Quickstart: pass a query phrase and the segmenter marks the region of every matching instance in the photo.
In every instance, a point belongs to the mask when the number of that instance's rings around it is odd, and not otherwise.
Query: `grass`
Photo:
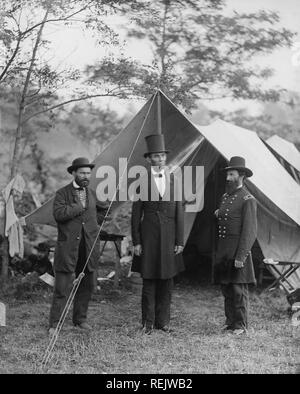
[[[99,293],[95,294],[89,308],[89,321],[94,327],[93,333],[84,333],[73,327],[69,315],[67,319],[54,349],[52,358],[44,370],[40,370],[41,361],[48,343],[47,325],[52,292],[44,288],[33,297],[25,300],[10,297],[5,300],[7,307],[7,327],[0,327],[0,373],[16,374],[20,373],[83,374],[135,373],[208,374],[246,374],[276,374],[299,373],[299,361],[300,327],[292,327],[287,310],[288,304],[283,294],[278,291],[259,296],[254,292],[250,295],[250,318],[251,328],[246,336],[236,337],[229,333],[221,333],[220,328],[224,322],[223,309],[223,299],[218,288],[206,285],[179,283],[174,287],[171,324],[175,331],[172,335],[157,331],[148,337],[140,332],[140,289],[134,288],[123,282],[119,289],[115,290],[110,287],[102,288]]]

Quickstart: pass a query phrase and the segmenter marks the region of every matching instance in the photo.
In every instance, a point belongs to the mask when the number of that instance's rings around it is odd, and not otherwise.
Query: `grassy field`
[[[193,285],[180,282],[175,286],[172,307],[172,326],[176,331],[170,335],[156,330],[151,336],[141,334],[140,328],[140,288],[132,288],[124,282],[118,291],[110,287],[101,289],[99,293],[94,295],[89,311],[89,321],[94,327],[93,333],[85,333],[73,327],[68,316],[55,347],[52,359],[44,370],[40,370],[41,361],[49,340],[47,334],[47,326],[51,297],[51,290],[43,289],[25,299],[7,298],[7,327],[0,327],[0,373],[53,373],[89,373],[93,374],[126,373],[170,373],[174,374],[191,373],[213,373],[230,374],[243,373],[274,374],[299,373],[300,327],[292,327],[287,310],[288,305],[285,297],[278,291],[259,296],[255,293],[251,293],[251,303],[250,316],[251,328],[246,336],[236,337],[229,333],[221,333],[220,328],[224,322],[223,309],[223,300],[217,287],[197,284]]]

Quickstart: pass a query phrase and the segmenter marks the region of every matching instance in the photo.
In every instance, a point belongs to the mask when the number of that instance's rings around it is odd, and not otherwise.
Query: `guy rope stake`
[[[74,281],[71,291],[54,332],[50,339],[49,343],[44,354],[40,367],[41,369],[45,368],[51,357],[51,355],[57,341],[58,337],[71,306],[79,286],[84,275],[84,271],[89,261],[91,255],[96,245],[98,239],[102,230],[104,224],[107,219],[108,214],[111,208],[112,204],[116,197],[116,195],[127,169],[128,163],[129,163],[139,138],[141,134],[153,104],[155,97],[160,93],[156,92],[156,93],[153,97],[147,112],[135,141],[129,154],[127,164],[120,178],[114,194],[111,200],[106,213],[103,219],[103,221],[98,231],[93,244],[91,248],[90,252],[82,269],[82,271]]]

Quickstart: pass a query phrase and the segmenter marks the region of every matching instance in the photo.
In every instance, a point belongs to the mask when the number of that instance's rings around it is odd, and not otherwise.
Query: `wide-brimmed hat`
[[[144,157],[146,157],[153,153],[159,153],[163,152],[165,153],[169,153],[169,150],[166,150],[165,147],[164,135],[162,134],[156,134],[152,135],[149,135],[145,137],[146,142],[148,151],[144,155]]]
[[[254,174],[253,173],[250,169],[246,167],[245,160],[243,157],[236,156],[232,156],[230,160],[228,166],[223,169],[224,171],[233,170],[243,171],[245,173],[246,177],[250,177]]]
[[[78,168],[85,167],[94,168],[95,166],[95,165],[91,163],[90,164],[88,159],[83,157],[79,157],[79,158],[74,159],[71,166],[68,167],[67,170],[71,175],[72,173],[72,172],[77,170]]]

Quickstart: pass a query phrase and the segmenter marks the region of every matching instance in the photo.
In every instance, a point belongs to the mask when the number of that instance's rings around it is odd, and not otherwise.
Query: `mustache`
[[[229,185],[237,184],[238,182],[234,180],[230,181],[232,180],[226,180],[226,184]]]

